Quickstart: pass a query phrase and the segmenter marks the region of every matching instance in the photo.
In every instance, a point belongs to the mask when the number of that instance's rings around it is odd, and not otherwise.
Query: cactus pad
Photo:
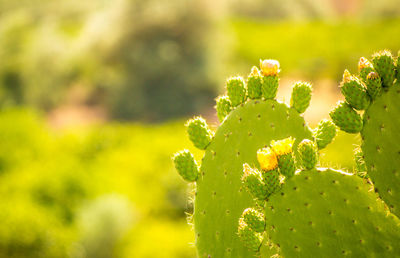
[[[394,257],[400,253],[399,241],[400,241],[399,221],[394,215],[388,215],[382,202],[376,199],[376,195],[361,178],[329,169],[314,169],[301,172],[297,175],[287,180],[279,192],[271,196],[266,204],[265,215],[267,223],[266,232],[270,239],[279,246],[281,255],[285,257],[338,257],[347,255],[353,257]]]

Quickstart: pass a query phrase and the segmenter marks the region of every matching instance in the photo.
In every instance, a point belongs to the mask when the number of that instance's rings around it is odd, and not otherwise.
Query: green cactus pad
[[[360,132],[363,126],[362,120],[360,115],[354,110],[353,110],[351,106],[345,102],[340,101],[337,106],[334,110],[330,112],[330,116],[334,123],[342,130],[349,133],[356,133]]]
[[[342,81],[340,86],[342,94],[344,95],[347,102],[348,103],[354,108],[358,110],[363,110],[367,108],[370,102],[370,98],[363,84],[357,77],[349,75],[349,78],[344,78],[344,80]],[[348,73],[347,69],[344,74]]]
[[[186,125],[187,127],[187,131],[190,139],[194,145],[196,147],[203,150],[209,145],[212,139],[213,135],[213,133],[209,128],[206,122],[203,118],[199,117],[195,117],[195,118],[189,120]]]
[[[243,164],[247,163],[253,167],[259,167],[256,156],[257,150],[266,146],[274,139],[282,139],[293,135],[297,140],[293,146],[303,139],[312,137],[312,133],[296,110],[290,108],[285,105],[274,100],[250,100],[243,105],[239,106],[229,114],[216,132],[213,140],[206,150],[200,170],[200,176],[196,182],[197,188],[195,201],[194,222],[195,226],[196,244],[199,257],[250,257],[254,255],[243,243],[239,238],[238,231],[238,221],[244,209],[255,205],[253,198],[245,188],[241,181]]]
[[[308,107],[310,103],[311,98],[312,90],[311,84],[310,84],[306,82],[298,82],[293,85],[293,88],[290,102],[291,103],[291,107],[295,108],[299,113],[304,113]]]
[[[245,223],[253,230],[260,233],[265,231],[265,219],[263,213],[259,212],[252,208],[249,208],[243,211],[242,217]]]
[[[318,150],[316,145],[313,141],[306,139],[305,139],[299,144],[298,149],[301,166],[306,169],[314,169],[318,161]]]
[[[197,180],[199,172],[199,169],[193,155],[187,150],[183,150],[175,154],[173,158],[175,166],[178,172],[182,177],[185,180],[192,182]]]
[[[324,148],[329,144],[330,144],[336,135],[336,127],[335,125],[332,121],[324,119],[319,122],[318,127],[313,130],[314,137],[316,141],[319,150],[323,149]]]
[[[387,88],[393,85],[393,82],[395,78],[395,67],[394,60],[392,54],[388,51],[384,50],[374,54],[372,60],[373,65],[375,69],[378,73],[382,79],[383,87],[387,87]]]
[[[374,184],[380,196],[387,204],[393,213],[400,217],[400,143],[399,136],[400,121],[399,117],[400,111],[400,83],[396,83],[386,92],[376,99],[366,111],[364,115],[364,127],[361,133],[363,140],[361,147],[364,154],[365,160],[370,178]]]
[[[370,185],[365,183],[361,178],[329,169],[325,170],[311,170],[303,171],[286,181],[280,191],[269,198],[265,208],[266,226],[266,232],[271,241],[280,247],[280,254],[284,257],[340,257],[344,256],[357,257],[397,257],[400,253],[400,238],[399,221],[395,216],[388,214],[382,202],[378,200],[376,194],[370,190]],[[262,246],[261,254],[265,249],[269,252],[269,247]]]
[[[253,67],[252,70],[251,74],[248,76],[247,81],[247,85],[248,95],[250,99],[260,99],[262,95],[261,86],[262,88],[262,76],[261,76],[257,67]]]
[[[230,100],[233,107],[235,107],[245,102],[246,98],[246,90],[244,81],[242,77],[238,76],[236,77],[232,77],[227,80],[226,88],[227,90],[227,96],[228,94]]]
[[[225,96],[221,96],[216,99],[216,109],[218,118],[221,123],[224,119],[230,112],[232,108],[231,105],[231,101],[230,103],[229,97],[224,95]]]
[[[262,96],[266,99],[273,99],[276,97],[277,91],[279,84],[279,77],[274,75],[269,75],[271,76],[263,76],[262,87]]]

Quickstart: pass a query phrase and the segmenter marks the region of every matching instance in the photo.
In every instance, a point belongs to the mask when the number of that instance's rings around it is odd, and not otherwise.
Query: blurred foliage
[[[360,56],[370,57],[373,52],[383,49],[388,49],[395,53],[399,50],[400,42],[400,19],[364,23],[347,22],[329,23],[316,21],[295,23],[289,22],[276,22],[272,23],[246,19],[232,18],[231,24],[236,36],[236,51],[233,62],[240,62],[244,68],[258,63],[260,58],[271,58],[279,60],[281,64],[283,77],[294,74],[304,76],[312,80],[326,77],[339,80],[346,67],[352,72],[357,72],[356,65]],[[244,73],[248,70],[242,69]]]
[[[162,1],[157,0],[141,1],[118,0],[114,1],[93,0],[85,1],[35,1],[22,1],[17,4],[12,1],[0,1],[0,61],[0,106],[27,104],[47,110],[64,101],[70,88],[75,87],[85,88],[85,102],[89,105],[103,105],[109,110],[111,117],[119,119],[134,119],[146,121],[157,121],[198,112],[211,104],[216,93],[215,80],[208,70],[212,68],[209,50],[209,46],[213,33],[213,17],[206,2],[200,0],[192,1],[184,0]]]
[[[191,212],[192,206],[187,200],[192,191],[173,169],[171,158],[171,154],[192,144],[186,139],[182,121],[158,126],[148,126],[121,124],[113,124],[73,129],[55,132],[48,128],[40,115],[26,110],[8,109],[0,112],[0,158],[1,162],[0,187],[0,257],[175,257],[195,257],[195,249],[187,243],[194,241],[194,237],[186,221],[185,212]],[[198,160],[201,152],[191,147]],[[155,241],[165,249],[154,248]]]

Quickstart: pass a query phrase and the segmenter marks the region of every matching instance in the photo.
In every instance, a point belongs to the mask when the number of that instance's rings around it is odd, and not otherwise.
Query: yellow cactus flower
[[[256,76],[260,75],[260,73],[257,67],[255,66],[253,66],[250,73],[250,76]]]
[[[285,139],[277,141],[271,141],[271,147],[275,154],[278,156],[284,155],[292,152],[292,150],[294,141],[295,140],[291,137]]]
[[[270,59],[265,59],[267,60],[260,60],[260,67],[262,72],[264,76],[276,76],[279,72],[280,65],[278,61]]]
[[[352,80],[352,76],[350,72],[346,69],[343,74],[343,83],[350,82]]]
[[[372,67],[372,65],[369,60],[363,57],[361,57],[358,64],[358,70],[360,71],[365,68],[368,67]]]
[[[260,165],[261,169],[268,171],[275,169],[277,167],[278,163],[276,155],[271,149],[272,148],[265,148],[257,151],[257,159]]]

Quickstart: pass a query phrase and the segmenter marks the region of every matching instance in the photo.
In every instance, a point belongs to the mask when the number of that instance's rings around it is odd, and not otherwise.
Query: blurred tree
[[[65,99],[67,91],[73,86],[86,87],[86,103],[106,106],[113,118],[126,120],[135,119],[146,121],[158,121],[173,117],[191,114],[210,106],[217,91],[213,74],[210,70],[210,47],[213,28],[213,15],[206,0],[140,1],[117,0],[113,1],[91,0],[83,2],[79,1],[24,1],[25,5],[18,5],[13,1],[1,0],[0,5],[0,66],[0,106],[27,104],[46,110],[52,109]]]

